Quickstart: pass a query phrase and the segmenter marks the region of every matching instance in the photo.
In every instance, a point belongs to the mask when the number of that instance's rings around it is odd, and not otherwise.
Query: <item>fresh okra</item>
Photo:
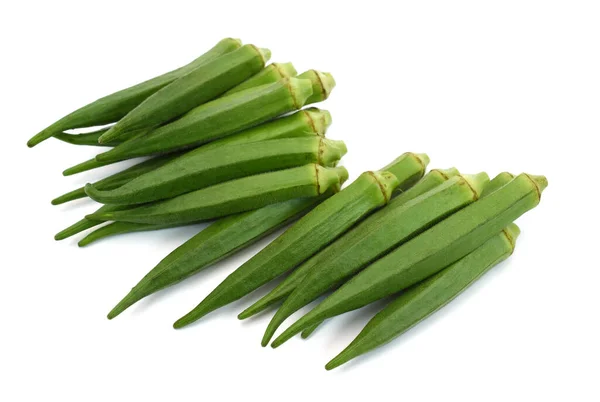
[[[519,234],[519,228],[514,224],[510,224],[501,232],[458,261],[434,275],[411,287],[401,294],[371,319],[354,340],[339,354],[325,366],[327,370],[333,369],[357,357],[391,341],[434,313],[451,301],[493,267],[510,256],[514,250],[516,240]]]
[[[108,128],[103,129],[81,134],[73,134],[62,132],[55,134],[54,138],[61,140],[61,141],[75,145],[102,146],[116,146],[119,142],[117,141],[103,144],[99,144],[98,140],[101,135],[108,131]]]
[[[98,139],[101,144],[116,140],[125,140],[130,138],[129,133],[144,129],[151,129],[173,120],[196,107],[216,98],[228,90],[243,82],[263,69],[270,56],[270,51],[266,49],[260,49],[253,45],[245,45],[240,48],[202,65],[175,80],[148,97],[140,104],[121,119]]]
[[[311,266],[304,279],[286,299],[269,324],[262,341],[262,345],[266,346],[278,327],[292,314],[331,289],[354,275],[369,264],[387,253],[394,248],[413,238],[443,219],[477,200],[489,179],[486,173],[471,176],[467,175],[454,177],[435,188],[407,202],[397,202],[398,198],[385,208],[373,215],[305,263]]]
[[[424,193],[440,185],[450,178],[458,175],[458,171],[454,169],[442,170],[432,170],[415,185],[409,189],[415,178],[422,177],[429,160],[428,155],[420,154],[406,153],[382,170],[393,171],[395,176],[400,180],[395,193],[400,193],[383,209],[368,217],[356,227],[352,229],[346,234],[319,253],[306,261],[297,268],[277,286],[256,302],[238,315],[238,319],[245,319],[256,314],[277,302],[289,296],[304,279],[307,273],[320,261],[320,257],[328,249],[341,242],[354,232],[362,232],[364,228],[368,228],[373,221],[375,226],[383,212],[389,209],[394,209],[402,205]]]
[[[336,239],[357,222],[374,210],[386,204],[389,200],[393,191],[399,183],[396,177],[388,172],[365,172],[352,184],[318,206],[270,244],[231,274],[198,305],[174,324],[174,328],[180,328],[193,322],[207,314],[244,296],[277,277],[291,270]]]
[[[181,155],[179,153],[175,153],[153,158],[135,165],[120,172],[116,173],[98,181],[93,184],[94,188],[98,190],[110,190],[115,189],[144,174],[152,171]],[[79,188],[64,194],[52,200],[52,205],[59,205],[74,200],[87,197],[83,186]]]
[[[56,234],[54,237],[55,240],[62,240],[72,236],[83,231],[104,223],[103,221],[99,220],[90,219],[86,217],[77,222]],[[109,205],[104,205],[94,212],[96,213],[100,213],[116,211],[127,207],[122,206]]]
[[[115,189],[109,190],[98,190],[92,185],[86,186],[85,192],[94,200],[102,203],[126,205],[139,204],[170,198],[238,178],[315,163],[325,167],[335,165],[347,151],[343,141],[333,141],[318,137],[280,139],[243,144],[228,145],[206,150],[201,147],[184,154],[168,163],[136,178]]]
[[[193,109],[177,120],[158,128],[143,136],[126,141],[107,152],[99,154],[95,157],[98,162],[111,162],[160,153],[167,153],[194,147],[254,126],[284,114],[301,108],[312,94],[312,86],[310,81],[293,78],[286,78],[275,83],[261,86],[246,90],[208,102]]]
[[[108,315],[108,319],[112,319],[136,302],[149,295],[179,282],[233,253],[250,245],[288,223],[297,219],[339,190],[339,184],[331,188],[319,197],[295,199],[281,203],[274,204],[255,210],[224,218],[212,224],[183,244],[167,256],[142,279],[115,307]]]
[[[546,177],[521,174],[507,184],[485,197],[457,212],[370,265],[343,285],[315,308],[292,325],[273,342],[272,346],[277,347],[297,333],[310,326],[337,315],[356,309],[406,288],[432,275],[463,257],[478,247],[524,213],[533,208],[539,203],[542,192],[547,185]]]
[[[286,201],[294,198],[318,196],[334,185],[339,184],[340,178],[348,176],[344,167],[332,168],[327,168],[314,164],[309,164],[304,166],[246,177],[221,183],[185,194],[166,200],[121,211],[98,213],[92,214],[89,218],[95,220],[108,220],[165,225],[163,224],[181,224],[218,218],[224,216],[259,208],[273,203]]]
[[[238,39],[227,38],[222,40],[211,49],[190,63],[180,68],[104,97],[97,100],[73,112],[59,120],[37,134],[28,141],[27,146],[32,147],[54,135],[70,129],[105,125],[116,122],[123,117],[151,95],[178,78],[192,71],[196,68],[221,56],[237,49],[242,45]]]
[[[292,63],[273,63],[265,67],[262,71],[261,71],[245,81],[226,92],[221,96],[227,96],[241,91],[259,86],[273,83],[285,78],[294,77],[298,74],[297,73]]]
[[[286,138],[317,135],[324,136],[331,122],[331,114],[327,111],[311,107],[257,126],[203,145],[199,147],[205,150],[212,149],[226,145],[246,143],[281,138]],[[95,158],[66,169],[63,175],[69,175],[108,165],[115,162],[97,162]]]

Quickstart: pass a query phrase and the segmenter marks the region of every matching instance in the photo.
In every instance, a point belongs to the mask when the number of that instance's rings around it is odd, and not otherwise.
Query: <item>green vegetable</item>
[[[216,99],[195,108],[174,122],[164,125],[141,137],[126,141],[107,152],[97,155],[96,159],[100,162],[106,162],[122,160],[159,153],[167,153],[197,146],[254,126],[291,111],[300,109],[312,93],[311,81],[292,78],[287,78],[272,84],[260,86],[231,95]]]
[[[277,347],[297,333],[308,327],[331,317],[356,309],[406,288],[432,275],[471,252],[527,211],[533,208],[539,203],[542,192],[547,185],[546,177],[521,174],[509,183],[478,201],[464,208],[375,262],[347,282],[310,312],[291,326],[273,342],[272,346]]]
[[[320,325],[322,323],[317,323],[319,324],[314,324],[314,325],[307,328],[301,332],[301,336],[303,339],[307,339]]]
[[[121,234],[132,233],[136,232],[157,230],[179,226],[181,225],[154,225],[125,222],[112,222],[107,225],[101,227],[93,231],[78,242],[78,247],[83,247],[104,238]]]
[[[91,219],[86,217],[56,234],[54,237],[55,240],[62,240],[72,236],[83,231],[99,225],[103,223],[103,221]],[[101,213],[114,211],[126,208],[122,206],[110,205],[105,205],[98,209],[95,213]]]
[[[94,183],[93,187],[99,190],[109,190],[117,188],[142,175],[145,173],[150,172],[165,164],[181,155],[179,153],[172,154],[156,157],[140,163],[115,174],[109,176]],[[74,200],[87,197],[83,186],[70,192],[64,194],[52,200],[52,205],[59,205]]]
[[[395,176],[387,172],[365,172],[349,186],[317,207],[265,248],[231,274],[197,306],[174,324],[175,329],[189,324],[209,313],[244,296],[277,277],[291,270],[336,239],[367,214],[387,203],[393,191],[399,183]]]
[[[54,138],[58,139],[65,142],[75,145],[100,146],[115,146],[120,142],[112,142],[104,144],[99,144],[98,141],[99,137],[109,129],[107,128],[87,133],[79,134],[73,134],[61,132],[54,135]]]
[[[506,172],[502,172],[489,182],[484,189],[482,193],[482,198],[492,193],[507,184],[514,179],[515,176],[513,174]]]
[[[169,198],[238,178],[314,163],[324,166],[330,166],[338,161],[347,152],[343,141],[333,141],[314,136],[301,138],[289,138],[222,146],[205,151],[202,147],[191,151],[152,171],[142,175],[115,189],[109,190],[98,190],[92,185],[86,186],[86,193],[93,199],[101,203],[126,205],[146,203]]]
[[[227,96],[241,91],[259,86],[273,83],[285,78],[294,77],[298,74],[292,63],[272,63],[255,75],[247,80],[224,93],[222,96]]]
[[[196,68],[225,54],[233,51],[241,46],[241,42],[236,39],[227,38],[222,40],[210,50],[187,65],[175,70],[99,99],[73,112],[54,123],[30,139],[27,145],[32,147],[54,135],[69,129],[98,126],[116,122],[123,117],[151,95],[181,76],[190,72]]]
[[[326,100],[335,86],[336,83],[333,77],[330,73],[320,72],[316,70],[309,70],[297,76],[298,79],[307,79],[311,81],[312,85],[312,95],[307,99],[306,104],[310,104],[320,102]]]
[[[321,252],[310,259],[306,264],[311,266],[304,279],[286,299],[269,324],[262,340],[262,345],[266,346],[278,327],[292,314],[336,286],[354,275],[369,264],[452,214],[477,200],[489,178],[484,172],[473,176],[457,176],[408,202],[394,202],[367,219]]]
[[[121,211],[98,213],[93,214],[88,218],[98,220],[108,220],[155,224],[181,224],[212,219],[232,214],[259,208],[274,203],[300,197],[313,197],[324,193],[328,188],[339,183],[340,177],[347,176],[346,168],[324,168],[315,164],[309,164],[304,166],[256,175],[230,181],[178,196],[174,198]]]
[[[501,232],[458,261],[429,278],[409,288],[372,318],[351,344],[325,366],[328,371],[345,363],[354,358],[389,342],[443,307],[461,293],[490,269],[511,255],[514,249],[516,239],[519,234],[519,229],[516,225],[511,224]]]
[[[199,148],[205,150],[214,149],[226,145],[238,144],[280,138],[286,138],[317,135],[324,136],[331,122],[331,114],[327,111],[312,107],[304,109],[287,116],[276,119],[272,121],[240,132],[235,134],[206,144]],[[99,167],[105,166],[116,162],[98,162],[93,159],[70,168],[66,170],[63,174],[68,175],[77,173]]]
[[[128,134],[137,130],[155,128],[180,116],[196,107],[205,103],[215,98],[261,71],[270,57],[270,51],[266,49],[260,49],[252,45],[245,45],[240,48],[202,65],[165,86],[147,98],[120,120],[98,139],[101,144],[116,140],[124,140],[131,138]]]
[[[297,268],[277,286],[256,302],[238,315],[238,319],[245,319],[258,313],[277,302],[286,298],[301,284],[307,274],[315,265],[319,264],[322,256],[330,249],[339,243],[343,244],[352,233],[361,233],[373,225],[377,225],[381,220],[381,216],[389,209],[394,209],[442,184],[451,177],[458,175],[457,169],[440,170],[432,170],[415,185],[411,188],[407,189],[414,177],[424,173],[429,159],[426,155],[409,154],[414,156],[412,157],[401,156],[403,162],[385,167],[396,172],[397,177],[401,177],[399,186],[395,189],[402,188],[406,190],[391,200],[388,206],[368,217],[356,227],[319,253],[306,261]],[[415,163],[417,159],[425,163]]]
[[[149,295],[179,282],[220,260],[252,244],[281,227],[305,214],[321,202],[339,190],[339,186],[335,185],[319,197],[294,199],[289,201],[270,205],[259,209],[224,218],[212,224],[172,252],[147,274],[113,309],[108,315],[108,319],[112,319],[136,302]]]

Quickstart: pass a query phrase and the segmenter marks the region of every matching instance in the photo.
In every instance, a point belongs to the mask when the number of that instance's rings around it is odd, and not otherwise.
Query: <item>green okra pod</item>
[[[331,114],[327,111],[311,107],[257,126],[206,144],[200,147],[205,151],[228,145],[247,143],[272,139],[312,136],[324,136],[331,123]],[[64,171],[63,175],[69,175],[112,164],[113,162],[99,162],[93,159],[87,161],[74,166]]]
[[[103,144],[99,144],[98,140],[101,135],[108,131],[108,128],[81,134],[73,134],[62,132],[55,134],[54,138],[61,140],[61,141],[75,145],[100,146],[116,146],[119,142],[117,141]]]
[[[273,63],[265,67],[262,71],[261,71],[245,81],[226,92],[221,96],[227,96],[241,91],[259,86],[273,83],[285,78],[294,77],[298,74],[292,63]]]
[[[315,136],[279,139],[250,143],[227,145],[206,150],[201,147],[184,154],[166,164],[138,177],[119,187],[111,190],[99,190],[92,185],[86,186],[86,193],[93,199],[101,203],[126,205],[141,204],[170,198],[238,178],[315,163],[324,166],[331,166],[339,161],[346,152],[345,144],[341,141],[334,141]]]
[[[297,76],[298,79],[307,79],[311,81],[312,87],[312,93],[307,100],[305,104],[310,104],[320,102],[326,100],[335,86],[336,83],[333,77],[330,73],[322,72],[312,69],[314,70],[309,70]]]
[[[116,122],[122,118],[148,97],[181,76],[192,71],[197,67],[213,60],[240,47],[242,43],[237,39],[227,38],[222,40],[211,49],[187,65],[180,68],[101,98],[73,112],[54,123],[30,139],[26,145],[32,147],[54,135],[70,129],[99,126]]]
[[[423,154],[406,153],[382,170],[395,172],[395,176],[400,180],[395,192],[400,194],[391,200],[388,206],[368,217],[361,223],[331,245],[299,266],[286,278],[266,295],[238,315],[238,319],[245,319],[258,313],[289,296],[304,279],[306,275],[319,260],[323,252],[344,239],[352,232],[356,232],[358,227],[369,227],[369,222],[378,222],[383,210],[396,208],[440,185],[451,178],[458,175],[458,171],[454,168],[446,170],[432,170],[415,185],[409,189],[411,183],[418,177],[422,177],[430,158]],[[399,193],[398,189],[407,190]]]
[[[389,342],[399,336],[449,303],[490,269],[513,254],[516,240],[519,234],[519,228],[513,224],[509,226],[464,257],[436,274],[409,288],[372,318],[354,340],[339,354],[325,366],[327,370],[333,369],[357,357]]]
[[[121,234],[132,233],[136,232],[158,230],[180,226],[181,225],[154,225],[125,222],[112,222],[93,231],[79,241],[77,246],[83,247],[104,238]]]
[[[166,153],[191,148],[257,125],[289,112],[302,108],[306,101],[312,94],[312,86],[310,81],[294,78],[286,78],[275,83],[261,86],[246,90],[210,101],[193,109],[177,120],[158,128],[143,136],[126,141],[107,152],[99,154],[95,158],[100,162],[111,162],[160,153]]]
[[[93,214],[88,218],[96,220],[107,220],[155,224],[181,224],[218,218],[224,216],[259,208],[274,203],[281,202],[300,197],[313,197],[322,194],[329,188],[339,183],[342,176],[347,176],[347,172],[344,167],[334,168],[327,168],[314,164],[309,164],[304,166],[250,176],[218,184],[175,197],[170,199],[121,211],[98,213]]]
[[[266,346],[277,329],[289,316],[339,284],[351,277],[369,264],[452,214],[477,200],[489,178],[484,172],[473,176],[467,175],[454,177],[433,189],[407,202],[397,202],[398,198],[363,222],[306,262],[310,267],[304,279],[286,299],[269,324],[262,340],[262,345]]]
[[[339,190],[339,186],[335,185],[322,195],[312,198],[301,198],[271,205],[255,210],[227,217],[215,222],[183,244],[167,256],[142,279],[113,309],[108,315],[109,320],[114,318],[130,306],[143,298],[160,290],[175,284],[241,249],[250,245],[290,222],[297,219]]]
[[[279,276],[290,271],[344,233],[358,221],[374,210],[384,205],[389,201],[392,192],[399,183],[395,176],[387,172],[365,172],[352,184],[318,206],[266,247],[231,274],[197,306],[174,324],[175,329],[189,324],[209,313],[246,295]]]
[[[521,174],[507,184],[483,198],[457,212],[370,265],[339,288],[315,308],[292,325],[273,342],[272,346],[277,347],[300,331],[326,319],[358,308],[398,292],[432,275],[463,257],[478,247],[520,216],[537,205],[547,184],[546,177]]]
[[[86,217],[61,231],[54,236],[55,241],[62,240],[72,236],[83,231],[104,223],[103,221],[91,219]],[[124,208],[123,206],[109,205],[104,205],[94,212],[97,213],[102,213],[115,211]]]
[[[101,190],[109,190],[117,188],[125,184],[139,176],[152,171],[174,159],[180,155],[179,153],[175,153],[153,158],[138,164],[93,183],[94,188]],[[53,199],[51,203],[54,205],[59,205],[74,200],[87,197],[83,186],[79,188],[71,191]]]
[[[200,66],[170,83],[151,95],[121,119],[98,139],[101,144],[116,140],[125,140],[130,138],[129,133],[142,129],[151,129],[173,120],[196,107],[212,100],[261,71],[270,57],[270,51],[266,49],[260,49],[253,45],[245,45],[240,48],[215,59]]]
[[[514,179],[514,175],[508,172],[502,172],[492,179],[484,189],[482,193],[482,198],[492,193],[507,184]]]

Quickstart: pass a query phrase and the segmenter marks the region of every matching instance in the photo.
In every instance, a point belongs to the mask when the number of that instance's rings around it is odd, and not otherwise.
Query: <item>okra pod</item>
[[[197,149],[211,150],[222,146],[268,140],[270,139],[300,137],[307,136],[324,136],[331,123],[331,114],[327,111],[311,107],[257,126],[203,145]],[[69,175],[115,163],[116,162],[99,162],[94,159],[76,165],[64,171],[63,175]]]
[[[273,342],[272,346],[277,347],[297,333],[308,327],[331,317],[356,309],[406,288],[432,275],[463,257],[478,247],[524,213],[533,208],[539,203],[542,192],[547,185],[546,177],[521,174],[507,184],[483,198],[457,212],[370,265],[343,285],[311,311],[291,326]]]
[[[310,81],[293,78],[286,78],[275,83],[261,86],[246,90],[208,102],[193,109],[177,120],[156,129],[141,137],[126,141],[107,152],[99,154],[95,158],[100,162],[106,162],[122,160],[159,153],[166,153],[191,148],[257,125],[284,114],[301,108],[312,93],[312,86]]]
[[[333,77],[330,73],[322,72],[313,69],[305,72],[297,76],[298,79],[307,79],[311,81],[312,87],[312,94],[307,98],[306,104],[310,104],[320,102],[325,100],[328,98],[336,83]]]
[[[103,221],[91,219],[85,217],[67,228],[61,231],[54,236],[54,239],[58,241],[65,239],[83,231],[104,223]],[[124,208],[123,206],[109,205],[105,205],[98,209],[95,213],[101,213],[115,211]]]
[[[147,98],[179,77],[192,71],[197,67],[213,60],[240,47],[242,43],[237,39],[227,38],[222,40],[211,49],[187,65],[180,68],[101,98],[73,112],[54,123],[30,139],[27,145],[32,147],[54,135],[69,129],[98,126],[117,122]]]
[[[160,290],[173,285],[183,280],[205,268],[250,245],[290,222],[297,219],[339,190],[339,184],[329,189],[321,196],[310,198],[301,198],[271,205],[255,210],[227,217],[215,222],[173,251],[166,257],[134,286],[131,290],[112,310],[108,315],[109,320],[114,318],[130,306],[143,298]]]
[[[396,178],[400,177],[398,186],[393,194],[400,194],[391,200],[388,206],[370,216],[331,245],[302,264],[271,291],[238,315],[238,319],[245,319],[258,313],[277,302],[289,296],[304,279],[307,273],[320,261],[320,257],[326,250],[343,241],[350,233],[363,230],[358,228],[377,224],[368,222],[378,222],[381,215],[384,210],[396,208],[440,185],[451,178],[459,174],[455,168],[444,170],[433,170],[423,177],[419,182],[409,189],[410,184],[415,178],[422,176],[429,161],[428,155],[420,154],[406,153],[382,170],[395,172]],[[399,188],[405,190],[404,192],[398,191]]]
[[[62,132],[55,134],[54,138],[61,140],[61,141],[75,145],[100,146],[115,146],[119,143],[118,141],[101,144],[98,143],[98,140],[101,135],[108,131],[107,127],[106,129],[101,129],[99,130],[81,134],[73,134]]]
[[[291,270],[336,239],[358,221],[374,210],[386,204],[399,183],[395,176],[387,172],[365,172],[352,184],[318,206],[266,247],[231,274],[197,306],[174,324],[174,328],[180,328],[197,320],[210,312],[239,299],[279,276]]]
[[[264,68],[263,70],[223,94],[222,96],[227,96],[241,91],[259,86],[273,83],[285,78],[294,77],[298,74],[292,63],[272,63]]]
[[[513,254],[516,240],[519,234],[519,229],[515,224],[511,224],[501,232],[458,261],[434,275],[411,287],[400,295],[372,318],[354,340],[339,354],[324,367],[329,371],[357,357],[389,342],[399,336],[449,303],[490,269]]]
[[[513,180],[515,176],[508,172],[502,172],[492,179],[484,189],[482,193],[482,198],[492,193],[508,183]]]
[[[369,264],[452,214],[477,200],[489,178],[484,172],[473,176],[467,175],[454,177],[446,182],[406,203],[393,202],[367,219],[305,263],[311,266],[304,279],[286,299],[269,323],[261,344],[266,346],[277,329],[288,317],[326,292],[354,275]]]
[[[117,188],[125,184],[139,176],[152,171],[174,159],[180,155],[179,153],[175,153],[153,158],[138,164],[93,183],[94,188],[101,190],[109,190]],[[59,205],[74,200],[87,197],[83,186],[79,188],[71,191],[53,199],[51,203],[54,205]]]
[[[94,185],[86,186],[86,193],[94,200],[102,203],[126,205],[139,204],[170,198],[238,178],[315,163],[324,166],[331,166],[339,161],[346,152],[345,144],[341,141],[334,141],[315,136],[311,137],[278,139],[244,144],[227,145],[206,150],[201,147],[186,153],[166,164],[138,177],[119,187],[111,190],[97,190]]]
[[[158,230],[180,226],[181,225],[155,225],[135,223],[125,222],[112,222],[93,231],[87,235],[78,242],[78,247],[83,247],[104,238],[121,234],[132,233],[137,232]]]
[[[325,168],[315,164],[309,164],[304,166],[256,175],[230,181],[178,196],[174,198],[121,211],[98,213],[93,214],[88,218],[96,220],[107,220],[155,224],[181,224],[218,218],[224,216],[263,207],[269,204],[286,201],[294,198],[305,197],[313,197],[322,194],[330,187],[339,183],[341,176],[347,176],[346,168]]]
[[[143,129],[151,129],[173,120],[196,107],[216,98],[220,95],[256,74],[263,69],[270,56],[270,51],[266,49],[260,49],[253,45],[245,45],[240,48],[215,59],[200,66],[170,83],[151,95],[121,119],[98,139],[101,144],[116,140],[125,140],[131,138],[128,133]]]

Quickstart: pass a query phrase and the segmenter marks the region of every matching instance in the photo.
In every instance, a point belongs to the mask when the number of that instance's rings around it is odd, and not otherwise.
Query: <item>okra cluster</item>
[[[520,231],[513,221],[537,205],[548,182],[544,176],[502,173],[490,180],[486,173],[462,174],[455,168],[428,170],[428,155],[406,152],[379,170],[366,171],[342,190],[349,172],[337,164],[347,151],[344,142],[324,138],[332,119],[329,111],[307,106],[328,99],[336,83],[331,74],[313,70],[298,74],[291,63],[268,63],[272,52],[228,37],[187,65],[102,98],[68,114],[30,139],[29,147],[52,137],[74,145],[103,145],[111,149],[62,172],[71,175],[137,157],[149,157],[143,162],[51,200],[56,205],[87,197],[103,205],[94,212],[54,236],[57,241],[103,224],[79,241],[80,247],[116,234],[155,230],[205,221],[212,222],[153,267],[107,315],[110,320],[145,297],[181,281],[286,225],[288,230],[239,267],[201,301],[173,324],[176,329],[187,325],[287,274],[283,281],[239,314],[239,320],[278,306],[262,338],[263,347],[269,344],[279,328],[292,314],[322,296],[327,295],[318,305],[279,334],[270,344],[276,348],[298,333],[305,339],[326,320],[385,298],[392,298],[345,349],[325,366],[329,370],[387,343],[447,304],[486,272],[512,254]],[[96,127],[84,134],[72,134],[67,130]]]

